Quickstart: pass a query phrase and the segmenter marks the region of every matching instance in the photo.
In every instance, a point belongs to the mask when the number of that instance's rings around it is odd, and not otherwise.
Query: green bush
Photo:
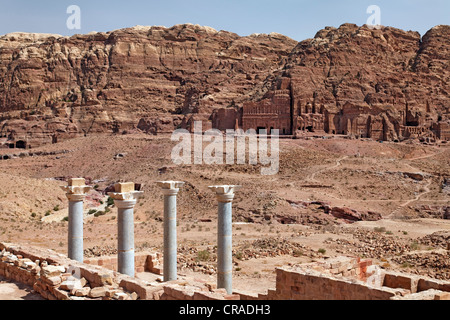
[[[107,206],[113,206],[114,204],[114,199],[109,196],[107,200]]]
[[[93,215],[96,217],[97,217],[107,214],[103,211],[98,211]]]
[[[235,253],[235,258],[239,260],[242,260],[243,259],[243,255],[242,251],[239,251]]]
[[[200,261],[208,261],[210,256],[210,253],[206,250],[202,250],[204,251],[199,251],[197,255],[197,260]]]
[[[410,249],[413,250],[419,250],[420,248],[420,246],[418,242],[417,241],[413,241],[410,245]]]

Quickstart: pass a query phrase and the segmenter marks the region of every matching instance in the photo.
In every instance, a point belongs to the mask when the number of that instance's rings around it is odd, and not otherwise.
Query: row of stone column
[[[118,272],[134,277],[135,271],[134,260],[134,208],[139,198],[144,192],[135,190],[135,184],[131,182],[119,183],[115,185],[115,192],[107,193],[114,201],[115,205],[118,209]],[[231,295],[232,289],[232,203],[235,193],[241,186],[220,185],[209,187],[216,195],[218,202],[218,229],[217,248],[218,252],[217,263],[217,287],[226,289]],[[184,182],[174,181],[163,181],[157,183],[162,189],[164,197],[164,250],[163,273],[164,281],[177,280],[177,204],[176,197]],[[68,250],[69,258],[83,263],[83,202],[87,193],[92,188],[84,184],[86,179],[80,178],[68,179],[68,185],[61,188],[66,192],[69,203]]]

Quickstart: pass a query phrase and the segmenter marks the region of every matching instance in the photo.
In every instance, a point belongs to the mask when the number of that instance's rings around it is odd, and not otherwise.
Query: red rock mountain
[[[308,104],[313,108],[324,111],[324,131],[370,137],[368,121],[372,121],[373,137],[382,140],[391,140],[410,135],[409,130],[414,131],[421,129],[432,132],[432,125],[441,123],[443,140],[449,140],[448,125],[450,106],[450,26],[437,26],[426,33],[422,39],[418,32],[408,32],[389,27],[378,29],[371,29],[366,26],[361,27],[351,24],[345,24],[338,28],[326,28],[318,32],[315,38],[300,42],[292,52],[282,75],[290,79],[290,93],[293,106],[305,113],[305,108]],[[377,136],[375,128],[377,120],[385,128],[380,131],[381,135]]]
[[[26,139],[29,146],[71,137],[79,134],[117,130],[129,130],[138,126],[153,132],[172,131],[187,119],[184,115],[200,112],[207,115],[214,108],[238,104],[259,91],[263,81],[285,64],[288,56],[298,42],[279,34],[240,36],[233,33],[187,24],[170,28],[158,27],[137,27],[110,32],[66,37],[48,35],[10,34],[0,37],[0,108],[3,135],[11,136],[12,140]]]
[[[442,136],[449,118],[450,26],[436,26],[422,37],[416,32],[408,32],[388,27],[377,30],[345,24],[338,28],[324,28],[313,38],[299,43],[280,34],[257,34],[245,37],[232,33],[189,24],[171,27],[136,27],[105,33],[95,33],[65,37],[54,35],[15,33],[0,37],[0,132],[6,146],[32,147],[90,133],[140,130],[151,133],[170,132],[179,127],[188,127],[193,119],[209,120],[212,126],[224,129],[245,122],[245,105],[267,103],[277,109],[279,101],[286,105],[291,133],[306,127],[333,133],[356,134],[366,129],[365,135],[377,131],[376,126],[381,124],[386,140],[404,136],[399,127],[420,127],[411,131],[419,131],[422,126],[442,126]]]

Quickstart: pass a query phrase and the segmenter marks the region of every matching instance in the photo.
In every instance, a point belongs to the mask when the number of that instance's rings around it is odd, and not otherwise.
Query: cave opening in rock
[[[20,141],[17,141],[15,147],[19,149],[26,149],[26,142],[22,140],[18,140]]]

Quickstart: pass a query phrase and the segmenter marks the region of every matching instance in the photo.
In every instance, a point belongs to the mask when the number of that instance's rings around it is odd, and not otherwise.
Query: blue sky
[[[318,0],[208,0],[129,0],[125,1],[105,0],[0,0],[0,34],[19,31],[28,32],[51,33],[66,35],[96,31],[111,31],[116,29],[138,25],[163,25],[167,27],[183,23],[191,23],[210,26],[218,30],[227,30],[243,36],[255,33],[263,33],[278,32],[299,41],[313,37],[317,31],[327,26],[337,27],[346,22],[362,25],[366,23],[370,15],[365,12],[370,5],[378,5],[381,10],[381,24],[408,30],[419,31],[422,35],[433,26],[440,24],[450,24],[450,0]],[[71,30],[67,28],[66,22],[70,15],[65,12],[70,5],[78,5],[81,10],[81,30]]]

